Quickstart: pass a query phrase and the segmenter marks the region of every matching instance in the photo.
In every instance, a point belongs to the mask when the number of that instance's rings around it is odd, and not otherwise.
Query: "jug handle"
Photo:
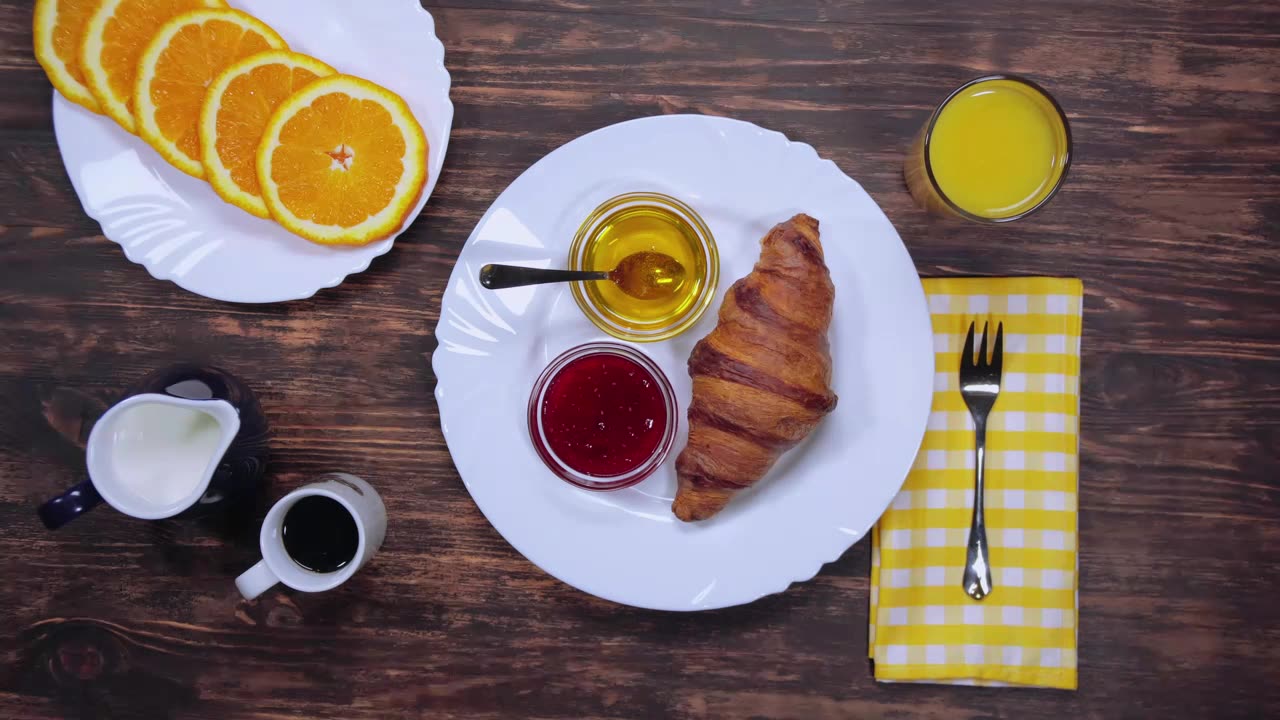
[[[99,505],[104,500],[90,480],[86,479],[59,495],[47,501],[39,507],[38,514],[45,527],[51,530],[59,528],[84,513]]]

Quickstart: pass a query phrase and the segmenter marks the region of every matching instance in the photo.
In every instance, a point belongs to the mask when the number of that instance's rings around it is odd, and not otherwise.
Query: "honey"
[[[574,269],[612,271],[627,257],[641,252],[659,253],[669,256],[684,268],[683,280],[671,291],[654,298],[642,299],[628,294],[613,282],[575,283],[574,296],[592,321],[617,338],[639,341],[660,340],[678,333],[692,324],[710,302],[718,274],[718,256],[709,232],[695,212],[675,199],[660,195],[635,193],[616,198],[602,205],[584,225],[574,243],[570,263]]]

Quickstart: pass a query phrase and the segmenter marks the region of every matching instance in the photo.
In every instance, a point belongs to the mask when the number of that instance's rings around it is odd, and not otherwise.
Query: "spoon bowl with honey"
[[[641,251],[625,256],[614,269],[606,271],[575,271],[533,268],[509,265],[489,264],[482,267],[479,276],[480,284],[487,289],[500,289],[547,283],[586,281],[608,281],[614,283],[623,293],[640,300],[659,300],[674,296],[681,290],[687,276],[685,267],[669,255],[653,251]]]

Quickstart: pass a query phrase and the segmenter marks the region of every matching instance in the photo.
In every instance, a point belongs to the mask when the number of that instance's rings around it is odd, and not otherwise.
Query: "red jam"
[[[667,429],[667,404],[658,382],[648,370],[632,360],[618,355],[601,353],[579,357],[568,362],[551,380],[543,397],[541,420],[547,445],[563,463],[579,473],[595,477],[612,477],[631,472],[649,460],[662,441]]]

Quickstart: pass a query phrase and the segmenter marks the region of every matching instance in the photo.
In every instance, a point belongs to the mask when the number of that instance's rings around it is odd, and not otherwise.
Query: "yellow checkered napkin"
[[[1050,278],[950,278],[923,280],[932,313],[936,362],[934,402],[922,448],[901,492],[873,530],[870,630],[870,651],[877,680],[993,685],[1012,684],[1074,689],[1077,685],[1077,470],[1082,283],[1078,280]],[[987,427],[986,519],[993,577],[992,593],[980,603],[967,597],[961,586],[973,500],[973,423],[958,389],[959,358],[969,324],[974,320],[1004,321],[1003,385]]]

